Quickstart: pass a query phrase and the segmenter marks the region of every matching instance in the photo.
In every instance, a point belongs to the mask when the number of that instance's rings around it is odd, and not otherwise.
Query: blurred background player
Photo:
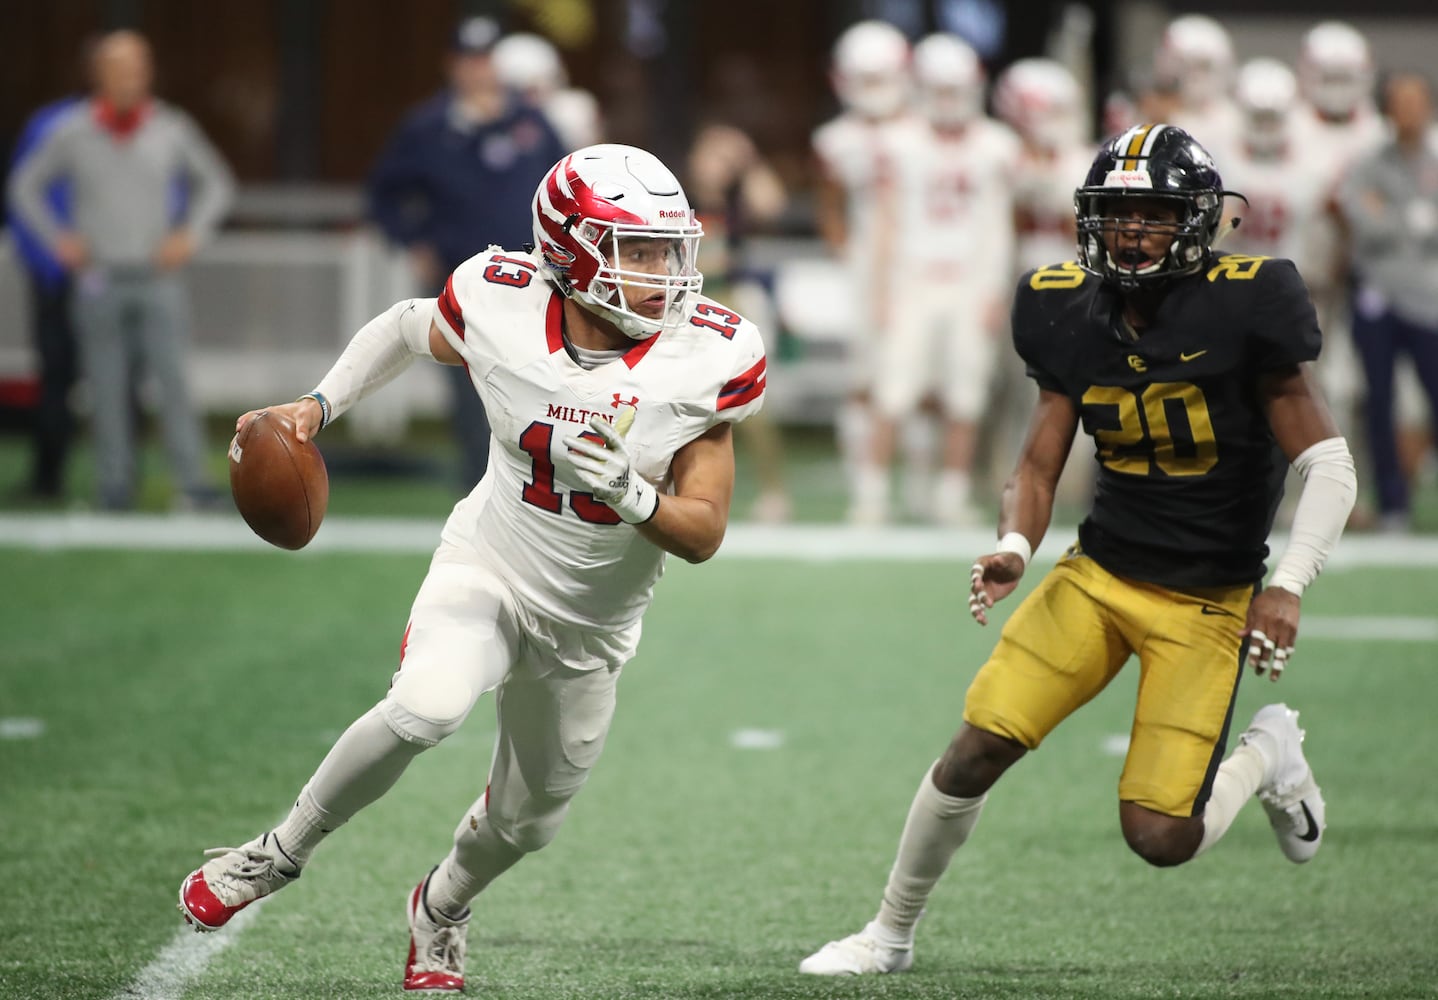
[[[595,96],[586,90],[569,86],[568,76],[558,49],[542,36],[530,33],[514,33],[500,39],[493,52],[495,70],[504,85],[517,92],[528,102],[542,111],[553,127],[566,151],[595,144],[603,140],[602,112]]]
[[[1154,57],[1154,86],[1159,91],[1171,94],[1172,104],[1166,109],[1154,106],[1144,107],[1144,112],[1162,110],[1166,112],[1159,120],[1184,128],[1207,149],[1221,167],[1238,141],[1240,124],[1238,111],[1231,97],[1234,69],[1233,45],[1228,30],[1212,18],[1202,15],[1186,15],[1169,22]]]
[[[706,234],[700,246],[700,270],[705,276],[705,293],[750,318],[762,330],[777,330],[778,321],[772,297],[747,257],[752,231],[773,224],[785,210],[789,198],[783,182],[746,133],[730,125],[712,122],[698,131],[688,157],[688,192]],[[762,411],[740,424],[737,431],[752,463],[759,489],[749,516],[760,523],[782,523],[792,517],[792,505],[785,482],[783,445],[779,426]]]
[[[1380,529],[1405,533],[1411,530],[1410,473],[1404,467],[1397,440],[1394,388],[1395,362],[1405,356],[1411,361],[1427,396],[1431,413],[1438,413],[1438,146],[1432,141],[1433,101],[1431,85],[1422,74],[1401,71],[1384,82],[1384,112],[1392,126],[1392,137],[1357,162],[1342,185],[1340,203],[1351,231],[1354,267],[1359,281],[1354,310],[1353,339],[1367,378],[1365,414],[1378,496]]]
[[[1059,62],[1045,58],[1026,58],[1013,63],[998,76],[993,89],[994,112],[1016,132],[1022,144],[1013,176],[1015,243],[1014,270],[1005,289],[1006,302],[1019,276],[1035,268],[1073,259],[1075,243],[1074,178],[1083,176],[1094,158],[1094,143],[1083,91],[1071,71]],[[998,485],[1008,476],[1013,455],[1018,454],[1037,393],[1018,354],[1006,348],[999,351],[991,412],[995,415],[985,428],[988,476]],[[1092,462],[1071,459],[1066,465],[1059,484],[1058,501],[1077,510],[1086,509],[1093,485]],[[1088,449],[1080,439],[1074,448]]]
[[[1337,199],[1338,187],[1355,162],[1378,146],[1385,138],[1385,127],[1374,100],[1375,73],[1369,44],[1364,35],[1345,22],[1326,21],[1312,27],[1302,38],[1297,65],[1302,156],[1325,173],[1329,198],[1325,209],[1308,232],[1304,274],[1326,338],[1317,371],[1336,415],[1352,446],[1361,483],[1372,482],[1372,461],[1363,422],[1364,377],[1352,340],[1352,282],[1348,235]],[[1418,447],[1400,447],[1400,454],[1419,455],[1425,442],[1427,415],[1409,365],[1401,362],[1395,392],[1395,410],[1400,423],[1399,441],[1417,441]],[[1354,527],[1370,526],[1375,518],[1372,499],[1364,493],[1354,509]]]
[[[1292,259],[1306,278],[1319,262],[1308,259],[1313,230],[1327,208],[1331,196],[1329,170],[1305,149],[1302,122],[1298,115],[1297,81],[1291,69],[1275,59],[1261,58],[1245,63],[1238,74],[1235,94],[1241,117],[1239,140],[1226,161],[1218,164],[1231,185],[1245,195],[1247,207],[1238,213],[1243,220],[1224,243],[1225,251]]]
[[[153,61],[149,42],[135,31],[117,31],[103,37],[95,46],[95,97],[66,112],[11,177],[9,193],[13,208],[70,274],[74,285],[72,313],[80,349],[81,370],[89,390],[100,509],[118,511],[134,507],[137,491],[131,372],[137,370],[155,382],[162,435],[177,488],[178,507],[214,508],[219,498],[205,469],[201,422],[191,402],[186,364],[190,336],[187,297],[179,272],[217,228],[233,201],[234,183],[228,167],[189,115],[152,95]],[[48,198],[48,187],[63,177],[70,181],[72,220],[57,216]]]
[[[367,196],[370,215],[389,240],[408,249],[416,281],[423,295],[437,296],[445,278],[462,262],[491,244],[516,250],[531,237],[528,201],[541,176],[567,152],[543,113],[507,91],[498,74],[492,53],[499,38],[499,26],[488,17],[463,20],[455,32],[447,65],[448,87],[409,113],[390,138],[369,176]],[[463,368],[446,368],[451,390],[451,424],[460,449],[460,485],[466,493],[482,478],[488,463],[490,424]]]
[[[850,378],[848,394],[836,417],[839,452],[850,481],[852,520],[865,519],[859,473],[872,449],[871,441],[873,357],[875,344],[889,324],[893,275],[899,258],[896,142],[914,145],[926,126],[911,113],[910,47],[903,33],[888,23],[870,20],[852,25],[840,35],[833,49],[830,82],[842,108],[838,115],[815,130],[811,143],[819,165],[816,189],[816,222],[821,238],[846,265],[852,297],[853,320],[848,343]]]
[[[892,135],[899,199],[899,226],[894,248],[888,321],[873,347],[873,422],[867,462],[861,465],[853,520],[870,525],[889,519],[890,470],[901,425],[924,419],[921,407],[929,396],[936,398],[942,421],[942,457],[937,485],[922,475],[929,463],[910,460],[907,489],[909,514],[953,525],[978,523],[978,515],[971,506],[973,468],[978,422],[987,409],[1000,329],[1004,326],[1012,277],[1013,228],[1012,177],[1020,145],[1012,130],[984,114],[985,74],[976,52],[957,36],[935,33],[915,45],[913,65],[919,108],[928,127]]]

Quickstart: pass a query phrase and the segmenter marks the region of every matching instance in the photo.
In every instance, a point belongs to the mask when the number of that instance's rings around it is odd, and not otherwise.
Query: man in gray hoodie
[[[119,511],[133,506],[136,489],[129,381],[136,365],[155,380],[161,395],[163,437],[182,505],[207,506],[216,496],[205,475],[201,426],[190,401],[186,377],[187,307],[178,272],[215,229],[232,201],[234,185],[230,171],[191,118],[182,111],[152,96],[152,58],[147,40],[133,31],[118,31],[101,38],[95,53],[96,96],[70,110],[11,178],[8,192],[12,207],[70,273],[74,284],[74,319],[80,345],[81,369],[90,391],[100,508]],[[59,177],[70,180],[73,223],[58,219],[45,199],[46,187]]]
[[[1431,405],[1438,412],[1438,145],[1432,132],[1433,98],[1430,83],[1418,73],[1404,72],[1391,75],[1383,87],[1384,109],[1392,127],[1392,137],[1355,165],[1341,187],[1339,202],[1351,229],[1353,266],[1359,281],[1354,303],[1353,337],[1368,381],[1365,413],[1378,495],[1381,527],[1389,531],[1407,531],[1410,526],[1410,491],[1399,460],[1394,409],[1394,370],[1399,354],[1409,355]]]

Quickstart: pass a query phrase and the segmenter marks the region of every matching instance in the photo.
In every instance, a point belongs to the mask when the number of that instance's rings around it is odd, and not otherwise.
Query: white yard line
[[[232,945],[244,928],[258,916],[263,900],[250,906],[231,919],[225,927],[216,932],[198,933],[183,923],[157,955],[124,987],[112,994],[108,1000],[178,1000],[189,986],[201,977],[209,965],[218,954]]]
[[[829,524],[798,524],[771,526],[737,523],[730,527],[718,557],[743,559],[786,558],[806,561],[875,560],[966,562],[993,548],[994,532],[988,529],[953,530],[919,527],[861,528]],[[78,513],[54,515],[0,515],[0,545],[41,550],[87,548],[143,550],[200,550],[277,551],[257,538],[236,515],[103,515]],[[327,519],[313,543],[298,555],[339,551],[429,553],[437,546],[443,519],[407,519],[338,517]],[[1328,565],[1333,569],[1379,566],[1438,568],[1438,536],[1379,536],[1349,535],[1341,540]],[[1050,563],[1077,534],[1072,526],[1054,526],[1035,559]],[[1270,540],[1271,549],[1281,553],[1287,538],[1276,534]]]

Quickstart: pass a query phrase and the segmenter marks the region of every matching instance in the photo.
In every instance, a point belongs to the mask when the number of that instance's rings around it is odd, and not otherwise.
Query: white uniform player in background
[[[456,505],[410,613],[399,668],[385,697],[340,737],[280,825],[237,848],[224,848],[183,882],[180,909],[196,930],[214,930],[246,905],[293,882],[320,840],[388,790],[415,756],[455,732],[483,693],[495,690],[499,729],[487,786],[457,824],[452,851],[409,894],[411,947],[404,980],[406,990],[462,990],[469,901],[521,857],[549,843],[601,752],[614,710],[616,681],[638,645],[643,617],[668,551],[696,563],[714,554],[725,532],[734,476],[731,425],[760,409],[765,389],[765,354],[754,325],[700,294],[702,279],[694,265],[701,229],[676,178],[657,158],[632,146],[602,145],[577,151],[554,165],[533,201],[535,253],[492,247],[457,268],[438,300],[402,301],[364,327],[312,394],[271,409],[293,418],[302,435],[311,435],[420,356],[466,368],[494,427],[490,468],[473,492]]]
[[[848,350],[850,375],[848,394],[837,418],[838,446],[850,483],[851,498],[857,506],[860,470],[871,450],[873,348],[889,321],[895,256],[899,256],[896,146],[927,127],[912,111],[912,85],[909,69],[910,47],[902,32],[888,23],[870,20],[857,23],[842,32],[834,47],[830,80],[842,107],[841,113],[815,130],[811,141],[818,165],[817,228],[832,252],[844,262],[852,297]]]
[[[1326,171],[1329,200],[1326,210],[1311,231],[1305,254],[1309,264],[1303,272],[1324,333],[1324,349],[1318,368],[1320,382],[1353,449],[1362,479],[1371,466],[1366,447],[1367,434],[1358,431],[1364,384],[1352,336],[1350,265],[1347,234],[1336,201],[1338,188],[1351,165],[1372,151],[1386,136],[1385,124],[1374,103],[1375,74],[1369,44],[1362,34],[1346,22],[1326,21],[1313,26],[1303,37],[1297,66],[1303,155]],[[1398,421],[1406,427],[1423,428],[1428,421],[1428,408],[1410,364],[1401,365],[1395,395]],[[1360,496],[1351,523],[1364,526],[1376,517],[1365,497]]]
[[[1245,195],[1247,208],[1236,212],[1243,220],[1224,243],[1224,251],[1292,259],[1305,279],[1318,280],[1319,262],[1311,258],[1315,229],[1328,209],[1332,191],[1329,169],[1305,148],[1305,127],[1299,116],[1297,81],[1291,69],[1275,59],[1261,58],[1246,62],[1237,76],[1236,99],[1241,112],[1240,143],[1220,167],[1226,184]]]
[[[566,148],[573,150],[599,143],[603,138],[603,121],[600,106],[594,95],[585,90],[568,86],[568,76],[558,51],[549,41],[538,35],[527,33],[505,35],[495,46],[493,52],[494,66],[501,81],[545,114]]]
[[[977,514],[970,508],[972,470],[978,421],[986,410],[1012,279],[1013,224],[1012,177],[1019,155],[1019,141],[1011,129],[983,114],[985,75],[976,52],[956,36],[935,33],[914,46],[914,71],[919,107],[929,127],[891,136],[898,177],[899,216],[896,252],[892,256],[890,320],[874,342],[874,424],[868,462],[861,467],[854,519],[861,523],[881,523],[889,517],[889,478],[901,424],[921,417],[920,407],[930,395],[937,398],[943,429],[940,471],[936,488],[919,481],[908,488],[910,514],[952,524],[977,523]]]
[[[1177,104],[1167,121],[1184,129],[1206,148],[1221,168],[1238,142],[1241,118],[1231,95],[1234,72],[1234,57],[1232,41],[1228,31],[1218,21],[1203,15],[1186,15],[1169,22],[1155,54],[1154,67],[1155,78],[1176,89]]]
[[[1016,131],[1023,145],[1014,174],[1015,267],[1005,292],[1011,296],[1017,278],[1034,268],[1074,258],[1076,239],[1073,178],[1085,176],[1096,152],[1083,90],[1068,68],[1053,59],[1026,58],[1009,65],[994,82],[993,104],[996,114]],[[1001,484],[1013,466],[1037,399],[1037,390],[1017,352],[1007,348],[1000,351],[995,382],[995,418],[984,428],[989,440],[987,468],[992,479]],[[1092,461],[1072,460],[1066,464],[1058,486],[1057,499],[1076,508],[1085,507],[1091,496],[1094,476]],[[1075,440],[1076,451],[1086,447],[1081,440]]]

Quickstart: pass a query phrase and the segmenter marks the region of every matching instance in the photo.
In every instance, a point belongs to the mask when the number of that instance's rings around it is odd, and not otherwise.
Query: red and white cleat
[[[190,874],[180,886],[178,907],[183,917],[198,933],[217,930],[252,902],[271,894],[299,877],[300,871],[280,848],[272,834],[268,833],[238,848],[217,848],[204,852],[213,859]]]
[[[463,990],[468,927],[470,912],[467,908],[461,920],[452,920],[429,908],[425,901],[429,876],[414,889],[409,898],[407,912],[411,934],[409,952],[405,970],[403,987],[405,991],[458,992]]]

